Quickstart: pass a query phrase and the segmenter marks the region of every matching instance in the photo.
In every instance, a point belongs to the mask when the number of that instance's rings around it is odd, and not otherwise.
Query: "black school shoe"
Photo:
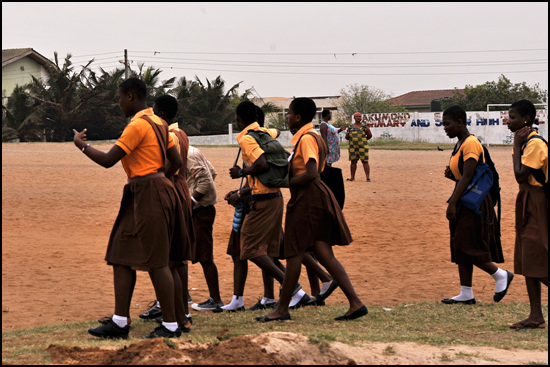
[[[161,325],[154,329],[154,331],[147,335],[143,337],[143,339],[164,338],[176,338],[181,336],[181,331],[179,327],[173,332],[167,329],[164,325]]]
[[[129,334],[130,326],[128,325],[122,328],[117,325],[116,323],[111,320],[95,328],[88,329],[88,333],[96,337],[111,339],[127,339]]]
[[[311,298],[306,292],[299,301],[294,306],[290,306],[289,309],[294,310],[306,305],[311,301]]]
[[[162,316],[162,311],[160,306],[157,306],[157,302],[156,300],[151,302],[148,306],[148,310],[145,312],[140,314],[139,317],[142,319],[150,320],[154,320],[157,317]]]
[[[366,315],[368,314],[368,310],[366,306],[364,305],[349,315],[348,316],[344,315],[335,318],[336,321],[340,321],[353,320]]]
[[[474,298],[468,300],[458,301],[460,300],[455,300],[451,298],[445,298],[441,300],[442,303],[447,304],[476,304],[476,299]]]
[[[506,294],[511,283],[514,277],[514,275],[512,272],[508,271],[506,271],[507,273],[507,283],[506,287],[503,291],[499,292],[496,292],[493,297],[494,301],[494,302],[498,303],[499,302],[503,299]]]

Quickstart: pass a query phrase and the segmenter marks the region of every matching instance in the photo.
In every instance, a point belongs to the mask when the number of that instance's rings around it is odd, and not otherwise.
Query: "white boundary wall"
[[[447,137],[442,126],[442,112],[427,112],[425,113],[397,113],[365,114],[364,116],[370,124],[374,139],[399,139],[409,141],[422,141],[434,143],[449,143],[454,141]],[[513,140],[513,135],[507,127],[508,111],[495,111],[491,112],[481,111],[479,112],[467,112],[469,132],[475,135],[485,144],[510,144]],[[236,134],[229,128],[230,134],[203,136],[189,136],[190,145],[237,145]],[[539,133],[548,141],[548,109],[537,110],[537,117],[539,121]],[[278,139],[282,145],[289,147],[292,136],[289,131],[282,131]],[[343,141],[344,132],[339,134]]]

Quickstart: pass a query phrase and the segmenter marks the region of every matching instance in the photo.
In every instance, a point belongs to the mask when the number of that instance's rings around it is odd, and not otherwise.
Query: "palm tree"
[[[79,72],[75,72],[71,60],[71,54],[67,54],[63,66],[59,67],[58,54],[54,52],[55,64],[58,68],[49,67],[50,78],[46,83],[32,76],[32,80],[28,94],[31,99],[39,103],[37,112],[49,133],[47,137],[53,141],[66,141],[72,138],[72,129],[76,128],[85,123],[89,109],[100,107],[96,104],[104,99],[106,92],[102,83],[96,84],[86,81],[89,76],[93,79],[93,75],[89,68],[94,59],[90,60]]]
[[[31,141],[40,141],[42,129],[40,117],[35,113],[36,107],[25,91],[29,87],[26,85],[21,86],[16,85],[11,96],[8,98],[7,107],[2,106],[3,111],[2,118],[2,141],[8,141],[18,139],[22,142]]]

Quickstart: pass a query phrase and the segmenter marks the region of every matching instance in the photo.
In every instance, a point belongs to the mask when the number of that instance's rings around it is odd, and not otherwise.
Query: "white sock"
[[[112,319],[115,324],[120,327],[123,328],[127,325],[127,317],[120,316],[116,315],[113,315]]]
[[[321,288],[320,294],[322,294],[326,292],[330,286],[332,282],[333,281],[328,281],[330,282],[323,282]]]
[[[236,309],[244,306],[244,298],[243,296],[239,296],[233,295],[233,297],[231,303],[225,306],[221,307],[222,309],[227,310],[234,310]]]
[[[178,327],[178,323],[176,322],[164,322],[163,320],[162,324],[165,328],[166,327],[169,331],[174,332],[176,331]]]
[[[473,290],[472,287],[462,286],[461,287],[461,293],[457,296],[451,298],[458,301],[464,301],[469,300],[474,298],[473,294]]]
[[[304,292],[301,288],[297,293],[293,296],[289,305],[289,307],[292,307],[296,305],[301,299],[305,294],[305,290]]]
[[[263,297],[261,301],[261,304],[264,305],[276,302],[276,300],[274,299]]]
[[[507,281],[508,277],[506,271],[500,268],[498,268],[498,269],[492,276],[495,280],[496,281],[495,292],[499,292],[504,291],[506,287],[508,282]]]
[[[160,302],[158,301],[156,301],[156,307],[160,307],[158,308],[162,307],[160,306]]]

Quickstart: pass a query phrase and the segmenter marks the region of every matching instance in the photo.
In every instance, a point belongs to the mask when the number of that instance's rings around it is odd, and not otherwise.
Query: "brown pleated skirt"
[[[478,264],[487,262],[504,263],[504,258],[501,244],[500,233],[500,222],[496,215],[492,202],[488,194],[480,208],[481,213],[483,214],[479,215],[461,205],[459,201],[457,205],[457,219],[449,222],[450,234],[451,262],[459,264]]]
[[[282,224],[284,205],[284,199],[280,196],[272,199],[257,201],[253,198],[250,203],[250,208],[243,222],[240,233],[240,259],[243,260],[265,255],[272,257],[278,257],[283,237],[283,229]]]
[[[338,202],[326,184],[318,178],[306,185],[294,185],[290,187],[291,197],[287,205],[283,250],[280,257],[288,258],[308,250],[319,240],[330,245],[349,245],[352,241],[352,237]]]
[[[196,244],[196,237],[192,215],[192,210],[193,204],[192,204],[190,191],[186,180],[185,175],[176,175],[174,178],[174,184],[181,202],[183,219],[184,224],[187,230],[186,234],[183,238],[183,252],[185,255],[185,260],[195,260]],[[173,267],[175,264],[171,264]]]
[[[105,259],[109,265],[123,265],[132,267],[133,269],[145,271],[169,265],[170,261],[178,262],[189,258],[188,250],[183,247],[184,240],[187,235],[187,229],[183,220],[181,203],[173,183],[169,179],[162,177],[129,183],[124,186],[120,209],[111,233]]]
[[[514,273],[534,278],[548,278],[548,200],[542,188],[533,186],[528,184],[521,184],[516,201],[516,234],[514,258]]]

